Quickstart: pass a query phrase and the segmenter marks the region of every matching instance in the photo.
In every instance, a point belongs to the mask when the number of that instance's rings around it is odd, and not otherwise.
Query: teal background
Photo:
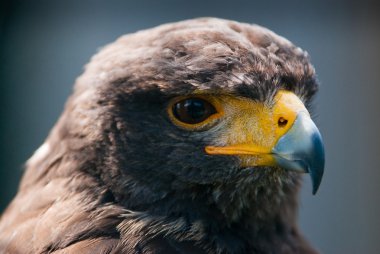
[[[300,226],[310,240],[324,253],[359,253],[372,254],[380,253],[380,166],[380,133],[380,27],[379,8],[375,1],[255,1],[229,1],[225,0],[211,1],[146,1],[64,0],[48,0],[20,1],[15,0],[0,2],[0,196],[0,213],[15,195],[23,169],[23,164],[42,143],[61,112],[77,76],[81,74],[84,65],[100,47],[115,40],[120,35],[155,26],[163,23],[204,16],[212,16],[259,24],[267,27],[308,51],[316,68],[321,85],[321,90],[315,102],[316,122],[324,138],[326,147],[326,171],[319,191],[315,197],[311,195],[310,179],[305,175],[305,184],[301,197]]]

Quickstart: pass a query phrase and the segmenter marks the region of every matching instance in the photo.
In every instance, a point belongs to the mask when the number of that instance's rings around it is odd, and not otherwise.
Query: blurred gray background
[[[60,114],[66,99],[70,93],[76,77],[82,73],[83,66],[100,47],[113,41],[121,35],[168,22],[203,16],[212,16],[263,25],[292,41],[299,46],[308,51],[316,68],[321,85],[321,90],[315,102],[317,115],[316,121],[324,137],[327,156],[326,172],[317,196],[312,196],[309,177],[305,176],[305,184],[302,194],[300,214],[300,226],[309,239],[324,253],[380,253],[380,149],[380,112],[380,13],[376,4],[366,0],[357,2],[341,1],[231,1],[226,0],[210,1],[202,0],[198,1],[135,1],[67,0],[63,1],[51,0],[17,1],[1,1],[0,10],[0,194],[0,214],[14,196],[23,170],[23,164],[43,141]]]

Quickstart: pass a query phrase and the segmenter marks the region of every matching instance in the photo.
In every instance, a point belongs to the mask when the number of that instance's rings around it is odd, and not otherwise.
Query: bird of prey
[[[291,42],[260,26],[213,18],[201,18],[169,24],[123,36],[103,49],[93,57],[79,78],[61,116],[43,144],[26,163],[26,170],[16,196],[2,215],[0,225],[0,253],[20,254],[39,253],[69,254],[76,253],[92,254],[103,253],[169,254],[173,253],[246,254],[317,253],[301,233],[297,225],[298,194],[303,173],[310,173],[314,194],[319,187],[324,169],[324,150],[321,136],[309,113],[310,103],[318,88],[315,71],[306,52],[295,46]]]

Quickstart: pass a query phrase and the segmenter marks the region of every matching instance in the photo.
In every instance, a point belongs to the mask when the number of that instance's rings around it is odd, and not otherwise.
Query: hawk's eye
[[[191,124],[197,124],[202,122],[212,115],[218,112],[212,104],[205,100],[198,98],[188,98],[173,104],[172,109],[173,115],[180,121],[184,123]]]

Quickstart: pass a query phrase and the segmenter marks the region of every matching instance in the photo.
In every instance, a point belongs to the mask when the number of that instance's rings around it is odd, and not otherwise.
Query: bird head
[[[285,39],[262,27],[217,19],[198,19],[171,24],[125,36],[101,50],[86,67],[86,71],[77,81],[74,94],[69,101],[56,131],[65,141],[72,152],[85,149],[93,156],[82,160],[93,164],[82,168],[98,178],[111,190],[117,201],[128,208],[169,210],[179,212],[185,207],[191,209],[190,203],[218,206],[224,211],[240,211],[253,206],[266,206],[268,211],[275,210],[274,205],[293,201],[298,189],[301,173],[310,173],[313,184],[313,194],[317,191],[323,174],[324,156],[321,136],[308,111],[312,99],[318,88],[314,70],[306,53]]]

